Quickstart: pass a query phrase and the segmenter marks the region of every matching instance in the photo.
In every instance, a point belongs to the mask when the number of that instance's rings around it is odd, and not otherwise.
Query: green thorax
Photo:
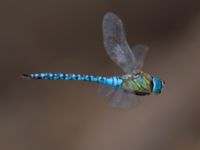
[[[152,91],[152,79],[151,75],[147,74],[143,72],[140,72],[136,74],[126,75],[124,77],[124,81],[122,87],[125,90],[130,91],[136,94],[137,95],[147,95],[151,93]]]

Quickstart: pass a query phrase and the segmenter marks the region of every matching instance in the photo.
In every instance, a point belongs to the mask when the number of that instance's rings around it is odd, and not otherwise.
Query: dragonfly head
[[[165,82],[157,77],[156,76],[152,76],[153,87],[152,92],[155,94],[160,94],[163,90],[165,86]]]

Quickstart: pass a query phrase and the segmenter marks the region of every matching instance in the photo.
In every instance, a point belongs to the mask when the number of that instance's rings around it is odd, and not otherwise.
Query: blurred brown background
[[[87,0],[83,1],[73,0],[59,0],[55,1],[49,0],[32,1],[22,0],[1,0],[0,5],[0,65],[1,69],[0,104],[0,149],[7,150],[106,150],[200,150],[200,96],[199,92],[200,74],[200,5],[199,1],[179,0],[168,1],[160,0],[114,0],[110,1],[104,0]],[[135,108],[124,110],[112,109],[106,106],[107,98],[98,96],[97,92],[98,85],[90,83],[68,81],[28,81],[20,78],[20,74],[24,72],[52,72],[85,73],[99,75],[105,75],[122,74],[121,70],[111,61],[104,50],[102,38],[102,17],[108,10],[117,14],[124,22],[129,43],[132,46],[138,43],[144,43],[150,46],[150,52],[145,61],[145,71],[159,76],[166,81],[166,88],[162,95],[142,97],[142,105]]]

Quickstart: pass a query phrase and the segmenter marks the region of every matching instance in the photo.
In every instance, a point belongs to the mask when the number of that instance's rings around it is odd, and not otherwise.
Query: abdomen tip
[[[31,76],[28,74],[23,73],[21,76],[23,78],[27,79],[31,79]]]

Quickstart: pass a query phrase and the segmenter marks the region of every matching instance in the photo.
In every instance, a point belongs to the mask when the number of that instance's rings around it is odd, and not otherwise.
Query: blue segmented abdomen
[[[27,77],[33,79],[51,80],[70,80],[85,81],[99,83],[109,86],[117,88],[119,88],[121,87],[123,83],[123,79],[122,78],[118,76],[106,77],[101,76],[85,75],[76,74],[60,73],[33,73],[29,75],[25,74],[22,75],[25,77]]]

